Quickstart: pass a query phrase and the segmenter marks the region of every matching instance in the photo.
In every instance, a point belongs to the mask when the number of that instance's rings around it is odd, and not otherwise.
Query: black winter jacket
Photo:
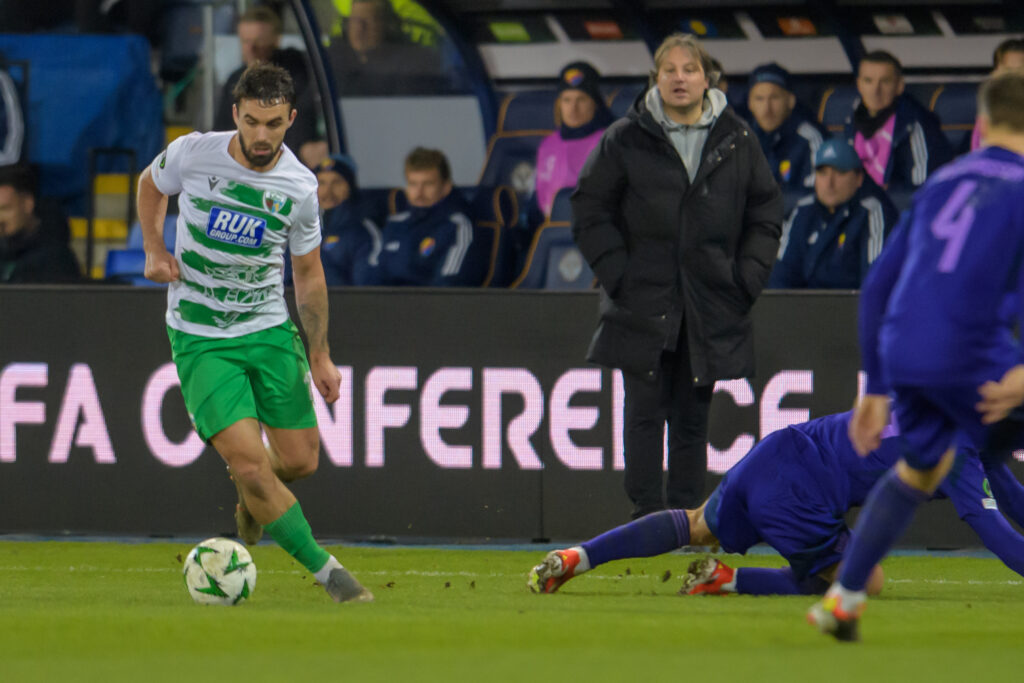
[[[782,196],[755,135],[730,107],[723,111],[710,129],[693,183],[667,135],[648,110],[642,92],[627,115],[609,127],[584,166],[572,199],[575,241],[595,273],[602,289],[600,322],[587,355],[588,360],[654,381],[657,376],[662,350],[675,350],[680,329],[685,329],[686,339],[679,347],[688,349],[694,385],[709,385],[717,380],[751,376],[755,370],[750,308],[769,278],[779,246],[783,208]]]

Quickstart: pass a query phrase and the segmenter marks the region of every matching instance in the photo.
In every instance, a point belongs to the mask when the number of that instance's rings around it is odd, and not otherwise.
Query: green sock
[[[277,519],[264,526],[265,531],[287,552],[308,570],[314,573],[324,567],[331,555],[318,545],[312,536],[311,527],[302,512],[300,504],[297,502]]]

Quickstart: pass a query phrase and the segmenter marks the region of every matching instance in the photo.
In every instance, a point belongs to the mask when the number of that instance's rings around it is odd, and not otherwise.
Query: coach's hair
[[[0,166],[0,186],[11,186],[19,195],[29,195],[34,197],[36,193],[36,177],[32,168],[23,163],[17,163],[12,165]]]
[[[715,67],[715,62],[708,52],[694,35],[680,32],[675,32],[666,37],[657,49],[654,55],[654,68],[649,73],[649,86],[656,85],[660,68],[669,51],[677,47],[683,48],[689,51],[694,58],[699,62],[710,87],[716,87],[721,75],[721,71]]]
[[[1020,38],[1010,38],[1003,41],[998,45],[993,53],[993,68],[998,68],[1006,54],[1019,52],[1024,53],[1024,39]]]
[[[274,10],[269,7],[264,5],[251,7],[239,16],[236,25],[243,23],[264,23],[270,25],[274,33],[279,36],[283,33],[283,24],[281,18]]]
[[[861,65],[866,62],[880,64],[885,64],[893,67],[896,78],[901,78],[903,73],[902,65],[896,57],[888,51],[882,50],[876,50],[868,53],[863,56],[860,62]],[[859,64],[858,66],[858,74],[859,72]]]
[[[979,89],[978,100],[978,112],[988,118],[991,126],[1008,128],[1018,134],[1024,134],[1024,71],[1009,71],[998,76],[986,80]]]
[[[268,63],[258,62],[245,69],[232,91],[234,101],[236,105],[244,99],[253,99],[258,101],[277,104],[285,102],[294,108],[295,100],[295,90],[292,78],[285,69]]]
[[[415,147],[408,155],[405,160],[405,171],[424,171],[436,169],[439,171],[441,180],[446,182],[451,180],[451,172],[448,160],[444,153],[440,150],[421,147]]]

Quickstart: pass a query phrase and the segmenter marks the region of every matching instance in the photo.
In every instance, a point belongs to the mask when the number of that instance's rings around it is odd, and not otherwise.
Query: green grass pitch
[[[259,574],[253,599],[235,608],[194,606],[182,584],[180,561],[191,547],[183,543],[16,542],[0,541],[0,681],[233,681],[564,681],[571,683],[598,681],[1010,681],[1024,678],[1024,620],[1021,578],[993,559],[908,556],[887,559],[885,594],[871,601],[862,624],[863,643],[840,645],[814,631],[803,619],[812,598],[681,597],[676,594],[691,556],[680,554],[612,563],[571,581],[556,595],[533,595],[525,588],[525,575],[545,551],[471,550],[358,546],[329,548],[377,595],[373,604],[337,605],[277,546],[262,544],[252,550]],[[726,557],[737,565],[779,566],[776,556]]]

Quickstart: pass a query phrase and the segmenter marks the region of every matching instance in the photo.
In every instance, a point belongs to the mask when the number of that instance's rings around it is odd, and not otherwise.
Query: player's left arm
[[[310,252],[300,255],[292,255],[293,276],[298,314],[309,345],[309,360],[312,377],[317,389],[329,404],[338,399],[341,379],[337,368],[331,360],[327,336],[328,324],[328,302],[326,282],[320,258],[320,248],[316,247]]]

